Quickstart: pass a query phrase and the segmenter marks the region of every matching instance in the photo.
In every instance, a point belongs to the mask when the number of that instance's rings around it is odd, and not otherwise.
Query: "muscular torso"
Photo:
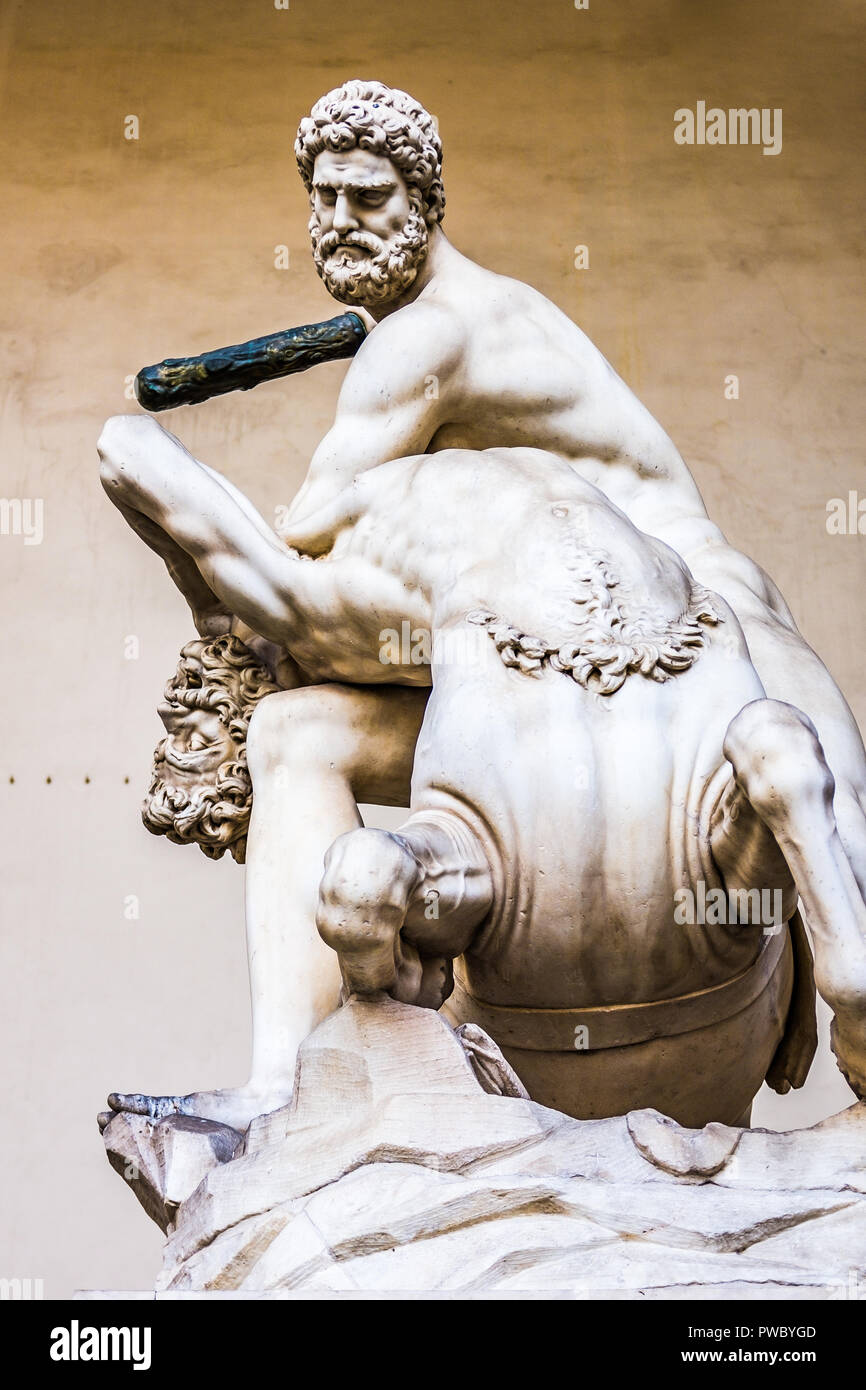
[[[348,370],[334,428],[316,452],[305,484],[292,507],[284,533],[288,543],[319,554],[331,543],[323,521],[334,498],[353,476],[392,458],[453,448],[534,447],[563,457],[580,476],[600,488],[640,529],[666,542],[685,558],[700,581],[722,593],[747,629],[751,619],[763,620],[769,607],[786,622],[791,620],[781,596],[759,567],[731,547],[707,514],[697,486],[673,442],[583,332],[542,295],[523,283],[493,273],[464,258],[442,238],[437,250],[436,271],[416,301],[398,310],[375,327]]]
[[[498,446],[535,446],[565,457],[580,475],[597,486],[642,529],[654,534],[674,518],[707,518],[698,490],[673,443],[582,331],[540,294],[526,285],[470,266],[456,279],[453,308],[463,321],[465,354],[452,402],[446,402],[447,421],[438,427],[429,444],[432,451],[450,447],[480,449]]]
[[[501,446],[531,446],[565,457],[580,475],[601,488],[640,528],[654,535],[679,520],[706,521],[706,512],[695,484],[675,445],[583,332],[546,298],[523,283],[489,272],[448,247],[439,270],[416,301],[376,326],[349,369],[344,395],[351,400],[374,402],[390,390],[389,374],[408,356],[414,371],[419,411],[412,418],[414,438],[394,441],[377,461],[406,454],[455,448],[480,449]],[[334,472],[327,458],[313,461],[306,494],[293,510],[292,521],[309,515],[336,492]],[[339,459],[343,478],[354,471],[351,459]]]

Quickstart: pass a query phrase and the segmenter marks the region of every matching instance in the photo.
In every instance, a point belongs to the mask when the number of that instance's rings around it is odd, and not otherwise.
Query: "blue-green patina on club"
[[[157,412],[183,405],[200,403],[210,398],[237,390],[249,390],[261,383],[299,372],[319,363],[355,356],[366,335],[366,329],[358,314],[347,312],[322,322],[301,326],[190,357],[171,359],[141,369],[135,380],[135,393],[140,404],[149,411]]]

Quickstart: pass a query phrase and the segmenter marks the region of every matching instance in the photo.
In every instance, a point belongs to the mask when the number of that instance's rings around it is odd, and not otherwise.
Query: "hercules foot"
[[[112,1093],[108,1098],[109,1110],[100,1114],[98,1120],[100,1131],[104,1130],[115,1114],[123,1112],[145,1116],[156,1121],[174,1114],[192,1116],[219,1122],[243,1133],[254,1118],[281,1108],[291,1102],[292,1084],[290,1080],[286,1085],[267,1088],[250,1087],[230,1088],[180,1095],[154,1096],[141,1093]]]

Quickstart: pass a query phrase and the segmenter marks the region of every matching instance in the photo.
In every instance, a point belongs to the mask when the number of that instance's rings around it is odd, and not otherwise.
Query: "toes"
[[[140,1093],[113,1093],[108,1096],[108,1103],[113,1112],[121,1112],[145,1116],[151,1119],[158,1120],[172,1114],[181,1114],[188,1113],[187,1108],[189,1097],[179,1096],[152,1096]]]
[[[150,1096],[140,1093],[111,1093],[106,1100],[113,1111],[129,1113],[153,1117],[155,1107],[163,1098]]]
[[[107,1098],[107,1102],[111,1110],[140,1114],[147,1114],[146,1097],[140,1094],[132,1093],[110,1093]]]

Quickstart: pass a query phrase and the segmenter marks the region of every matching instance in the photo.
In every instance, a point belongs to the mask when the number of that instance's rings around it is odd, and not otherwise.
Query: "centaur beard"
[[[387,241],[361,230],[344,234],[333,231],[322,233],[315,215],[309,225],[314,263],[319,274],[332,296],[340,302],[368,307],[380,305],[401,295],[412,285],[428,253],[428,229],[419,208],[414,206],[402,229]],[[369,254],[360,259],[346,254],[344,248],[356,246]]]

